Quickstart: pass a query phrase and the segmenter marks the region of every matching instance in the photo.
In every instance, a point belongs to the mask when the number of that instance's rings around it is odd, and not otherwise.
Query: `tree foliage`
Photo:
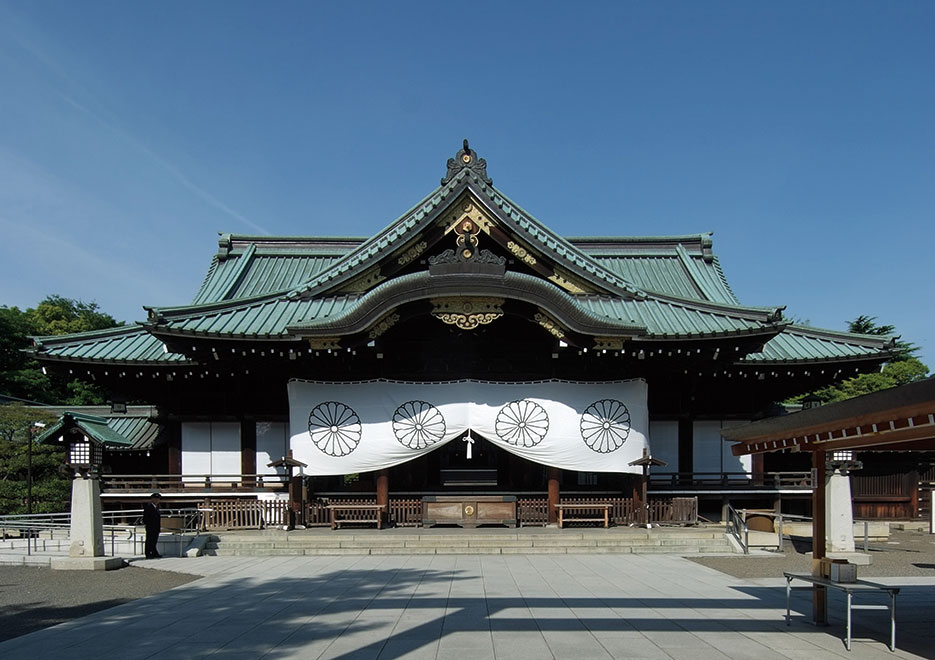
[[[835,385],[824,388],[814,393],[822,402],[829,403],[848,399],[918,381],[929,377],[929,368],[913,355],[920,349],[919,346],[896,339],[893,358],[878,372],[862,374]],[[876,317],[862,315],[847,324],[849,331],[862,334],[881,336],[896,336],[895,326],[878,324]],[[804,396],[796,398],[801,400]]]
[[[23,351],[31,346],[30,336],[61,335],[120,326],[113,317],[100,311],[97,304],[50,295],[33,308],[22,310],[16,307],[0,306],[0,394],[41,403],[72,405],[89,405],[105,403],[106,398],[99,388],[76,380],[43,374],[39,364]]]
[[[32,455],[32,509],[34,513],[55,512],[66,510],[69,497],[69,479],[59,470],[64,463],[64,449],[55,442],[35,443],[35,437],[42,431],[38,424],[50,425],[56,420],[56,416],[40,408],[27,407],[20,404],[0,405],[0,515],[21,514],[27,512],[27,503],[30,443]]]

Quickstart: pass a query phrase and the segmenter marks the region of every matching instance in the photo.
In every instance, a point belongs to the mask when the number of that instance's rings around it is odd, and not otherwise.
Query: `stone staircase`
[[[704,554],[732,554],[736,551],[725,536],[724,527],[716,527],[634,529],[630,528],[533,528],[511,529],[496,528],[464,529],[441,528],[373,529],[317,529],[286,531],[276,530],[227,532],[212,534],[205,546],[203,554],[217,556],[373,555],[393,555],[566,554],[618,554],[622,553],[695,555]]]

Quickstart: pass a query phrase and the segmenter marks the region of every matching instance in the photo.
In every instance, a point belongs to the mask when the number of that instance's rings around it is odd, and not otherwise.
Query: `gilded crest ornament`
[[[502,306],[505,301],[501,298],[493,298],[473,297],[471,298],[438,298],[432,300],[433,306],[432,315],[447,324],[455,326],[463,330],[473,330],[480,326],[489,324],[501,317],[503,313]]]

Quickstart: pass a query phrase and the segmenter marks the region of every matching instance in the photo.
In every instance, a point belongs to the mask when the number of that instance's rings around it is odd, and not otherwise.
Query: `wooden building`
[[[134,472],[177,477],[179,485],[228,481],[241,493],[264,493],[258,479],[277,470],[267,464],[292,452],[305,464],[306,485],[313,493],[440,494],[463,489],[503,494],[561,492],[628,493],[636,467],[623,467],[645,447],[667,464],[665,478],[655,477],[650,490],[675,495],[694,492],[722,498],[728,481],[764,485],[753,477],[771,468],[760,459],[732,455],[721,430],[766,415],[777,401],[876,368],[890,356],[889,339],[812,328],[790,322],[780,307],[746,306],[737,300],[714,253],[711,234],[679,236],[561,237],[493,186],[484,162],[466,143],[448,163],[440,186],[371,238],[223,236],[193,302],[179,307],[147,307],[147,319],[134,325],[70,336],[36,338],[34,353],[44,366],[97,382],[118,401],[154,404],[163,442],[146,448]],[[362,457],[373,437],[407,425],[419,426],[416,440],[391,439],[371,462],[334,463],[335,456]],[[363,383],[388,401],[386,410],[361,413],[333,392],[360,393],[347,383]],[[432,430],[422,428],[437,413],[447,423]],[[529,431],[544,415],[552,421],[547,430]],[[444,391],[447,409],[430,403]],[[289,392],[312,386],[307,398]],[[353,446],[327,445],[349,437]],[[336,418],[314,421],[316,411]]]

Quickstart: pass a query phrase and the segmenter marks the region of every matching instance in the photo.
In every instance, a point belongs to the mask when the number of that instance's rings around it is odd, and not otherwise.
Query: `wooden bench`
[[[895,652],[895,636],[896,632],[895,611],[895,599],[900,590],[898,587],[892,587],[862,580],[854,582],[834,582],[827,578],[814,576],[810,574],[783,572],[786,582],[787,609],[786,616],[787,626],[791,624],[790,600],[791,592],[791,582],[795,579],[810,583],[815,586],[837,589],[843,591],[846,595],[846,634],[845,639],[847,651],[851,651],[851,638],[852,634],[851,613],[852,609],[883,610],[889,609],[890,615],[890,638],[889,649]],[[856,605],[852,603],[853,596],[871,593],[884,593],[889,594],[889,605],[872,604]]]
[[[330,504],[326,506],[330,513],[331,529],[338,529],[342,523],[375,523],[378,529],[382,529],[383,512],[386,508],[385,505],[370,504]],[[364,517],[366,513],[370,513],[373,517]],[[352,514],[346,518],[342,514]]]
[[[581,503],[577,504],[558,504],[554,506],[558,511],[558,525],[561,529],[568,518],[566,522],[602,522],[605,528],[609,528],[609,510],[612,504],[588,503]],[[594,517],[594,511],[603,511],[602,517]],[[566,517],[566,512],[573,514],[573,517]]]

